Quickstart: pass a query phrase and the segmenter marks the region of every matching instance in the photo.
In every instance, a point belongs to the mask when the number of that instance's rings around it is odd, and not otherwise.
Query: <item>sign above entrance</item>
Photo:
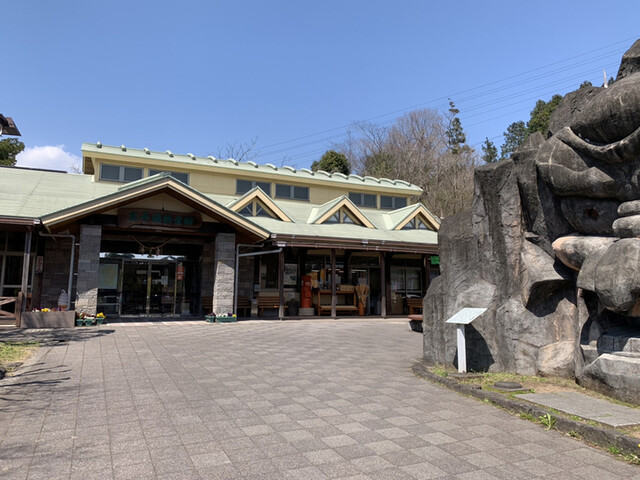
[[[126,208],[118,210],[118,226],[125,228],[135,225],[154,226],[177,228],[185,228],[189,229],[198,228],[202,225],[202,216],[197,212],[183,213],[185,212],[174,212],[162,210],[155,210],[143,208]]]

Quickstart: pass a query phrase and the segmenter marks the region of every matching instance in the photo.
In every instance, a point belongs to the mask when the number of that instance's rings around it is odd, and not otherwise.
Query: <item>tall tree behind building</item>
[[[410,112],[397,119],[391,126],[382,126],[370,123],[356,123],[349,129],[347,141],[336,148],[344,152],[351,161],[354,171],[359,174],[405,180],[423,188],[424,193],[421,199],[431,211],[442,218],[459,212],[471,206],[473,191],[473,170],[477,162],[477,153],[466,144],[466,137],[456,112],[449,111],[449,116],[445,116],[434,110],[423,109]]]
[[[319,161],[314,161],[311,166],[311,170],[314,171],[323,170],[330,173],[338,172],[348,176],[351,172],[351,166],[347,156],[343,153],[337,152],[333,150],[329,150],[323,154],[323,155]]]
[[[19,153],[23,151],[25,147],[24,143],[16,138],[7,138],[0,140],[0,165],[5,166],[14,166],[16,162],[16,157]]]

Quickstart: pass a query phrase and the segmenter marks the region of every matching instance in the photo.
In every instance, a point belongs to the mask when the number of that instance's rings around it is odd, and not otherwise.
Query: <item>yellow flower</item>
[[[104,313],[101,312],[97,314],[96,317],[99,318],[105,318],[105,317]]]

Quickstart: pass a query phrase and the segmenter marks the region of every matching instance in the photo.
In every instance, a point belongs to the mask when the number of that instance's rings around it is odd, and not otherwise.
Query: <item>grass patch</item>
[[[4,364],[18,362],[23,362],[32,356],[39,346],[39,342],[0,342],[0,364]]]
[[[547,414],[540,416],[539,419],[540,423],[544,426],[546,430],[551,430],[554,426],[556,422],[556,418],[547,413]]]
[[[437,364],[437,365],[431,367],[432,374],[433,373],[441,377],[447,377],[449,373],[449,372],[446,367]]]

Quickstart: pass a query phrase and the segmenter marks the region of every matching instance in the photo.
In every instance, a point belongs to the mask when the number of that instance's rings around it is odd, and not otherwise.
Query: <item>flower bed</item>
[[[218,314],[213,313],[205,315],[207,323],[223,323],[236,322],[238,317],[234,314]]]
[[[75,311],[57,311],[46,309],[37,311],[25,312],[21,313],[20,328],[69,328],[74,327]]]

